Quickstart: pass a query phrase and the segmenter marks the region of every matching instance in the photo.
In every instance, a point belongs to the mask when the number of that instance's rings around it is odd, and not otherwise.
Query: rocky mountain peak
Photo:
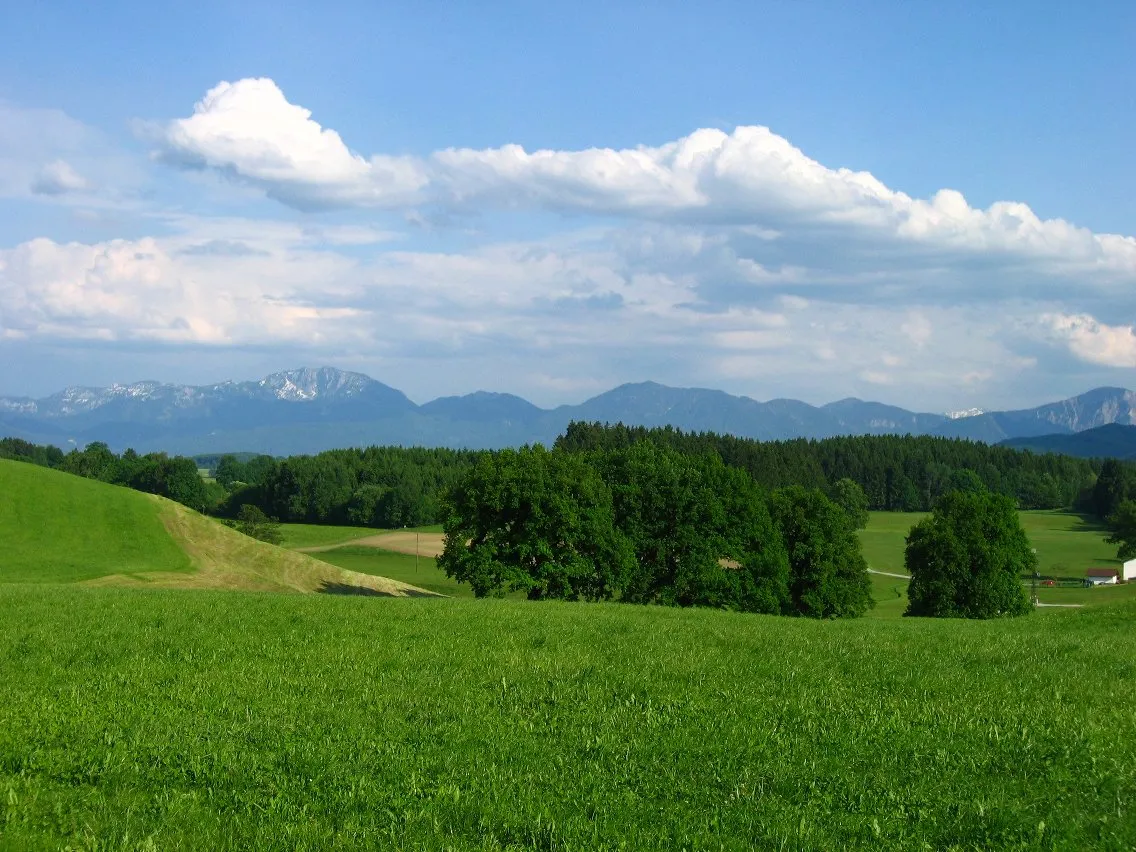
[[[308,401],[333,397],[348,397],[356,395],[375,381],[363,374],[339,370],[330,367],[301,368],[274,373],[261,380],[258,384],[261,388],[272,391],[277,399],[289,401]]]

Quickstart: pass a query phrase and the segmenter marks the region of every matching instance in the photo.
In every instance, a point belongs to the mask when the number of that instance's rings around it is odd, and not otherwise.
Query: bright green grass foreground
[[[0,459],[0,582],[72,582],[114,574],[128,574],[145,571],[190,571],[190,560],[174,541],[159,517],[161,507],[157,501],[138,492],[19,462]]]
[[[985,848],[1130,849],[1136,842],[1136,629],[1136,606],[1039,614],[1010,622],[900,620],[827,622],[648,607],[455,600],[419,600],[6,586],[0,594],[0,849],[516,849]]]

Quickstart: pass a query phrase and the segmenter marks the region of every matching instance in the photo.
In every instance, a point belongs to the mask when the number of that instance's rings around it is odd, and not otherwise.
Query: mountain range
[[[515,395],[483,392],[439,398],[419,406],[400,391],[364,375],[325,367],[283,371],[255,381],[188,386],[147,381],[104,388],[72,387],[42,399],[0,397],[0,435],[66,447],[102,440],[113,448],[191,454],[244,451],[278,454],[309,453],[336,447],[391,444],[481,448],[496,448],[536,442],[550,444],[572,420],[612,422],[646,426],[669,425],[689,431],[709,431],[765,440],[863,434],[922,434],[965,438],[989,443],[1057,434],[1070,435],[1107,424],[1136,424],[1136,393],[1120,388],[1099,388],[1075,397],[1026,410],[987,412],[973,410],[952,414],[918,413],[879,403],[849,398],[818,407],[789,398],[763,402],[710,389],[668,387],[652,382],[625,384],[580,403],[544,410]]]

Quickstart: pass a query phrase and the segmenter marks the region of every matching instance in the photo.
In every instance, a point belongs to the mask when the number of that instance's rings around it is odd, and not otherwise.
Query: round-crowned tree
[[[914,525],[906,539],[905,565],[912,578],[909,587],[907,616],[988,618],[1023,615],[1033,610],[1023,580],[1036,570],[1037,560],[1019,520],[1015,505],[1008,497],[988,492],[956,492],[943,495],[930,515]]]
[[[470,584],[476,596],[499,595],[506,590],[525,591],[530,599],[602,600],[611,598],[622,586],[635,560],[629,544],[613,523],[611,492],[598,474],[581,456],[535,446],[483,455],[444,498],[444,549],[437,563],[450,577]]]

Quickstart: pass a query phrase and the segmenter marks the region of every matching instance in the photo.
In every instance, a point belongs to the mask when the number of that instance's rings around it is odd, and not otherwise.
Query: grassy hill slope
[[[19,462],[0,459],[0,577],[0,582],[75,582],[117,573],[128,574],[140,571],[191,572],[191,560],[160,521],[163,508],[155,499],[134,491]]]
[[[430,593],[384,577],[358,573],[257,541],[169,500],[19,462],[0,460],[0,582],[84,582],[88,584],[299,592],[323,592],[399,596]]]
[[[0,705],[0,834],[9,848],[310,849],[545,849],[1132,848],[1136,843],[1136,721],[1130,705],[1136,690],[1136,607],[1037,613],[1014,621],[863,620],[830,622],[648,607],[462,600],[408,601],[30,586],[0,586],[0,655],[6,698]]]

